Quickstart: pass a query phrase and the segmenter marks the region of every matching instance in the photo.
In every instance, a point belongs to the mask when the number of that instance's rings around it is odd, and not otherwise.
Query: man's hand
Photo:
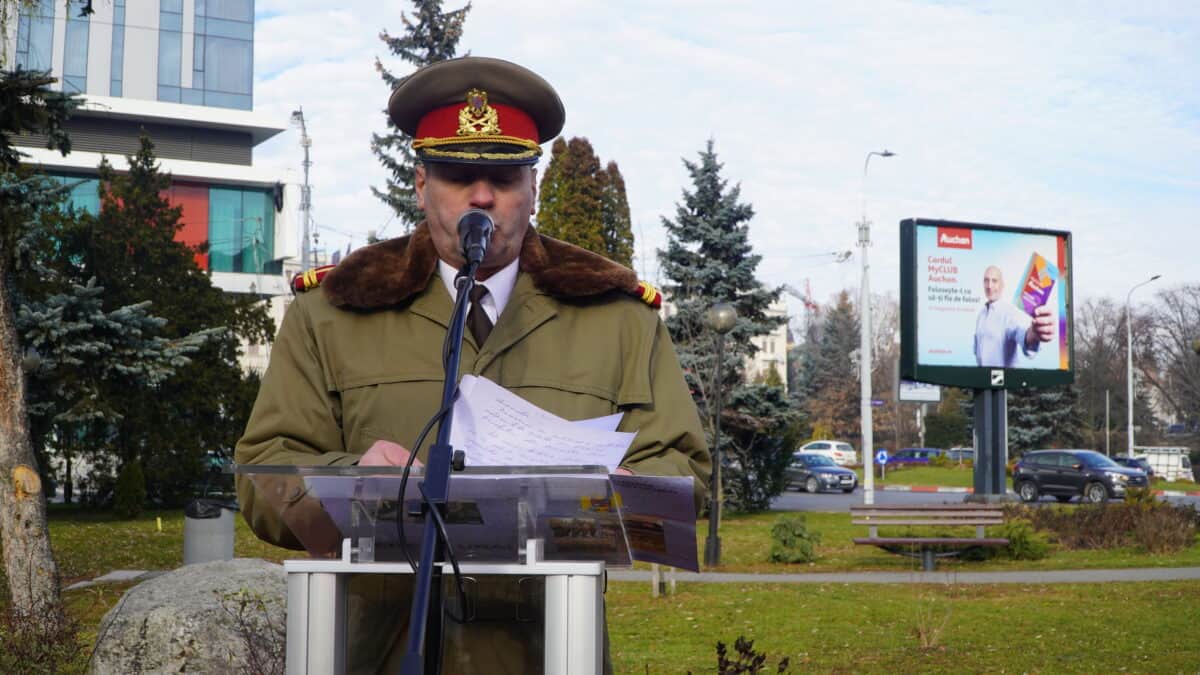
[[[1050,342],[1054,336],[1054,323],[1050,308],[1043,306],[1037,307],[1033,315],[1033,321],[1027,331],[1025,338],[1026,347],[1030,349],[1036,348],[1040,342]]]
[[[358,466],[405,466],[410,456],[410,451],[399,444],[383,440],[379,440],[374,443],[358,461]],[[419,460],[414,460],[414,466],[424,466]]]
[[[619,467],[613,472],[615,476],[616,475],[628,475],[630,476],[635,475],[632,471],[624,467]]]

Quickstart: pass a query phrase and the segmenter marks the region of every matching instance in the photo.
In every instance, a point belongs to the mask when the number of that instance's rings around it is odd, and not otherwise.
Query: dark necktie
[[[481,347],[493,328],[493,323],[480,304],[482,299],[488,292],[488,288],[478,283],[471,290],[468,295],[471,305],[466,320],[467,326],[475,340],[477,347]]]

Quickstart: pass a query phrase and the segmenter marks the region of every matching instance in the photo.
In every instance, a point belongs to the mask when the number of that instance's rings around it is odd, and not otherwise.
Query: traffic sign
[[[875,458],[877,463],[881,465],[886,465],[888,461],[888,453],[886,449],[880,449],[876,454]]]
[[[874,407],[880,407],[884,405],[885,405],[885,401],[880,399],[872,399],[870,404]]]

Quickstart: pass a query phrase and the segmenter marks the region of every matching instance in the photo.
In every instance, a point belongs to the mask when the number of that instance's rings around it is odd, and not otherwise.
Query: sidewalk
[[[1200,580],[1200,567],[1178,568],[1142,568],[1083,570],[974,572],[944,571],[925,572],[915,569],[910,572],[866,572],[782,574],[726,573],[702,572],[698,573],[675,571],[675,582],[726,583],[814,583],[937,584],[1026,584],[1091,583]],[[653,577],[651,571],[633,570],[615,570],[608,573],[608,578],[613,581],[650,582]],[[663,575],[669,579],[669,571]]]
[[[793,574],[690,572],[674,570],[674,582],[709,583],[735,583],[840,584],[857,583],[888,584],[1040,584],[1129,582],[1200,580],[1200,567],[1169,567],[1165,568],[1147,568],[1035,571],[1003,571],[981,572],[945,571],[924,572],[916,569],[904,572],[869,571],[865,572],[832,572]],[[70,590],[89,587],[102,583],[113,583],[125,581],[143,581],[164,574],[166,570],[117,570],[91,580],[74,583],[63,590]],[[610,570],[608,580],[627,582],[652,582],[652,572],[644,570]],[[661,574],[665,580],[670,580],[672,570],[668,567]]]

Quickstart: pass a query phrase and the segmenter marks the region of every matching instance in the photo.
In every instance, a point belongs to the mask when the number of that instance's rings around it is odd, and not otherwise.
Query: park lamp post
[[[872,367],[871,339],[872,335],[869,278],[868,249],[871,245],[870,236],[870,224],[867,218],[866,205],[866,178],[870,160],[873,155],[883,158],[895,156],[893,152],[885,149],[880,152],[874,151],[868,152],[865,159],[862,181],[862,217],[858,228],[862,271],[860,313],[860,385],[861,449],[863,457],[864,475],[863,495],[865,504],[870,505],[874,503],[872,391],[871,381]]]
[[[1132,333],[1130,303],[1132,294],[1136,289],[1153,282],[1162,276],[1157,274],[1147,280],[1133,286],[1128,293],[1125,305],[1126,313],[1127,343],[1127,428],[1128,442],[1127,457],[1134,458],[1134,395],[1132,353]]]
[[[714,402],[714,440],[712,454],[712,463],[713,467],[710,481],[709,528],[705,546],[705,567],[712,567],[720,564],[720,552],[719,523],[722,501],[722,455],[720,441],[722,382],[721,372],[723,365],[725,335],[734,328],[737,320],[737,312],[732,304],[721,302],[711,306],[704,314],[704,323],[717,334],[717,357],[713,376]]]

